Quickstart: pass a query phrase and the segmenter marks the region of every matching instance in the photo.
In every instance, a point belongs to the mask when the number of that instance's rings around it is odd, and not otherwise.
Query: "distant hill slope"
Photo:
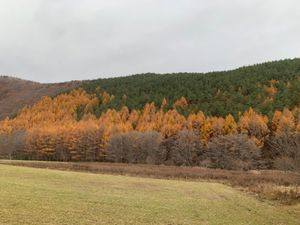
[[[6,76],[0,76],[0,119],[16,114],[20,109],[27,105],[31,105],[37,101],[44,96],[52,96],[65,91],[76,88],[80,85],[80,82],[72,82],[52,84],[43,84],[39,83]]]
[[[186,115],[191,112],[203,111],[206,115],[220,116],[224,116],[230,113],[237,117],[240,112],[244,112],[251,106],[257,111],[265,114],[271,116],[276,109],[281,110],[285,107],[290,108],[300,105],[300,59],[297,58],[264,63],[240,68],[234,70],[208,73],[185,73],[163,74],[155,74],[151,73],[114,78],[91,80],[79,82],[70,82],[54,84],[43,84],[0,75],[0,119],[16,114],[22,107],[33,104],[43,96],[53,96],[76,88],[81,87],[89,93],[96,93],[97,87],[115,96],[114,100],[99,110],[104,111],[108,108],[113,108],[120,109],[122,105],[127,105],[129,109],[141,109],[148,102],[154,102],[159,107],[165,97],[168,103],[167,108],[171,108],[174,102],[178,99],[183,96],[187,99],[189,106],[180,112]]]
[[[230,71],[204,73],[187,73],[165,74],[160,75],[156,74],[144,74],[125,77],[93,80],[84,82],[82,87],[90,93],[94,93],[98,86],[109,93],[115,95],[115,100],[111,102],[110,107],[119,108],[122,104],[126,104],[130,109],[142,108],[146,102],[154,101],[156,105],[160,105],[164,96],[171,107],[175,100],[183,96],[187,98],[189,105],[186,112],[201,110],[209,115],[222,116],[231,113],[235,116],[251,107],[265,114],[272,114],[275,109],[292,108],[300,103],[300,59],[288,59],[249,66]]]

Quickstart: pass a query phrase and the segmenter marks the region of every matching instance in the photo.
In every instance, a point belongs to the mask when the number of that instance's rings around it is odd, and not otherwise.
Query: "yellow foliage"
[[[173,108],[184,108],[188,106],[188,103],[185,97],[182,97],[176,101],[175,102],[173,105]]]
[[[62,94],[54,98],[44,97],[33,106],[23,108],[19,113],[17,117],[0,121],[0,133],[8,133],[18,130],[26,130],[28,135],[27,138],[26,151],[49,156],[56,154],[58,144],[60,149],[67,148],[71,150],[71,159],[78,160],[81,156],[77,154],[83,150],[88,151],[96,146],[98,154],[97,157],[106,157],[105,149],[111,136],[117,133],[124,133],[135,130],[143,132],[146,131],[155,131],[159,132],[166,138],[176,135],[180,131],[185,129],[190,130],[199,136],[203,143],[207,144],[211,138],[220,135],[226,135],[238,133],[247,134],[260,147],[263,145],[264,139],[270,132],[268,126],[268,118],[256,112],[252,108],[240,115],[238,125],[232,115],[228,114],[225,118],[219,117],[206,117],[203,112],[192,113],[186,118],[175,109],[176,108],[183,108],[187,106],[187,100],[183,97],[178,100],[173,104],[174,109],[165,112],[164,109],[167,104],[165,97],[157,111],[154,103],[147,103],[141,111],[135,110],[130,111],[125,105],[118,111],[114,109],[108,109],[98,118],[92,113],[95,108],[112,100],[114,97],[97,87],[97,95],[91,95],[80,89],[74,90],[67,94]],[[296,108],[292,111],[285,109],[281,112],[276,110],[272,119],[272,125],[271,129],[273,133],[290,132],[300,132],[300,108]],[[275,87],[276,81],[272,81],[271,86],[266,89],[271,95],[275,94]],[[76,116],[79,107],[83,108],[83,114],[78,122]],[[102,103],[98,101],[101,95]]]

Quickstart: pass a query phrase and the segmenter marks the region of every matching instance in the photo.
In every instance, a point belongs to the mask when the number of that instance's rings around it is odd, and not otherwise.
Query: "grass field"
[[[101,174],[122,175],[140,177],[165,179],[197,181],[209,181],[221,183],[237,188],[242,189],[247,192],[251,192],[263,199],[274,200],[286,204],[291,204],[300,203],[300,174],[295,172],[272,170],[237,171],[231,170],[214,169],[199,167],[185,167],[158,165],[132,164],[95,162],[66,162],[44,161],[18,160],[0,160],[0,164],[38,168],[43,168],[68,171],[97,173]]]
[[[262,201],[254,196],[222,184],[209,182],[169,180],[110,175],[63,171],[0,165],[0,225],[13,224],[17,225],[24,224],[120,224],[186,224],[190,225],[195,224],[228,224],[232,225],[237,224],[280,224],[284,225],[289,224],[295,225],[300,224],[300,204],[289,206],[280,204],[276,202]]]

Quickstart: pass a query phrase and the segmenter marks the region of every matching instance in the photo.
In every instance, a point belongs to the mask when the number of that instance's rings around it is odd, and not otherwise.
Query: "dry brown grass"
[[[250,171],[235,171],[216,169],[212,169],[196,167],[184,167],[148,165],[129,164],[109,163],[87,162],[59,162],[31,161],[1,160],[0,164],[4,164],[42,168],[88,172],[97,173],[136,176],[148,177],[166,179],[209,180],[221,182],[241,189],[247,191],[254,193],[262,198],[277,200],[281,202],[291,204],[296,202],[300,202],[300,174],[298,173],[272,170]]]

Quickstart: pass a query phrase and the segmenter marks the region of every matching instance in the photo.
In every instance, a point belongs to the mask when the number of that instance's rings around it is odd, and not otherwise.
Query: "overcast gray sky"
[[[300,0],[143,0],[0,0],[0,74],[12,75],[27,79],[43,82],[55,82],[71,80],[118,76],[147,72],[205,72],[215,70],[223,70],[261,62],[286,58],[300,57]]]

